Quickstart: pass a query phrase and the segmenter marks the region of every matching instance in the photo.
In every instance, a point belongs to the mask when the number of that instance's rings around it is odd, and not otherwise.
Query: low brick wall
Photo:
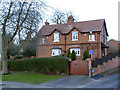
[[[98,65],[97,68],[93,68],[94,72],[93,71],[93,76],[100,73],[105,71],[119,66],[118,61],[119,60],[118,55],[117,57],[112,59],[113,60],[108,60],[108,62],[103,62],[103,65]]]

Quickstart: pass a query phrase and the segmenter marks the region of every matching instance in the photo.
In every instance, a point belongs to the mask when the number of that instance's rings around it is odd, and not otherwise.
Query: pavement
[[[31,84],[25,83],[11,82],[3,81],[2,84],[2,88],[117,88],[118,86],[118,76],[119,74],[117,73],[115,73],[104,77],[102,77],[98,79],[90,78],[87,76],[82,76],[72,75],[64,77],[54,80],[40,84]]]
[[[118,86],[120,86],[118,82],[119,82],[119,77],[117,76],[120,76],[118,73],[115,73],[110,75],[97,79],[97,80],[84,85],[84,86],[81,87],[84,88],[95,88],[97,85],[97,88],[118,88]]]

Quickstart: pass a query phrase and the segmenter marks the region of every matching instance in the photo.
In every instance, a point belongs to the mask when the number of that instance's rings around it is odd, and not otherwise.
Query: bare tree
[[[5,0],[3,0],[2,2],[1,0],[0,7],[0,28],[2,31],[2,75],[8,74],[8,72],[7,51],[8,46],[10,43],[15,37],[17,34],[19,37],[19,39],[23,36],[24,32],[30,32],[28,31],[34,32],[32,31],[36,32],[37,28],[38,21],[42,20],[42,18],[41,14],[44,7],[45,10],[46,4],[40,0],[33,1],[21,0],[14,1],[10,0],[9,2]],[[7,38],[7,34],[11,34],[11,38]]]
[[[50,19],[52,23],[60,24],[67,23],[67,20],[68,16],[73,15],[73,16],[76,22],[77,20],[78,22],[78,17],[74,15],[72,11],[64,11],[56,10],[52,13],[54,14],[50,17]]]

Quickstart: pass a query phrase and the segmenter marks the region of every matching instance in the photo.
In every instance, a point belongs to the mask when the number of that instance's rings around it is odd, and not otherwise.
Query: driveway
[[[10,82],[3,81],[2,86],[4,88],[117,88],[118,86],[118,74],[116,73],[105,77],[103,77],[102,78],[95,80],[97,79],[90,78],[87,76],[75,76],[71,75],[73,76],[68,76],[60,78],[56,80],[51,81],[44,83],[35,85],[33,84],[22,83]]]

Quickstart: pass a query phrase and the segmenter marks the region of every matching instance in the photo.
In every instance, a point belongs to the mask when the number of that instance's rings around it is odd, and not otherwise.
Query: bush
[[[12,61],[8,61],[8,69],[11,71],[26,71],[38,73],[48,74],[49,72],[64,73],[68,74],[69,72],[69,65],[68,58],[66,57],[60,56],[58,57],[54,57],[42,58],[32,59],[20,60]]]
[[[24,58],[25,57],[37,56],[36,55],[36,51],[33,49],[29,48],[25,48],[23,51]]]
[[[120,53],[120,49],[119,48],[118,53]]]
[[[70,50],[71,49],[68,49],[66,56],[69,57],[70,57],[70,53],[71,55]]]
[[[59,56],[64,56],[64,54],[60,54]]]
[[[88,50],[85,50],[83,54],[83,60],[84,60],[90,57]]]
[[[75,60],[76,60],[76,54],[74,50],[73,49],[71,56],[72,61]]]
[[[16,57],[15,55],[13,59],[15,60],[16,59],[22,59],[22,56],[16,55]]]

